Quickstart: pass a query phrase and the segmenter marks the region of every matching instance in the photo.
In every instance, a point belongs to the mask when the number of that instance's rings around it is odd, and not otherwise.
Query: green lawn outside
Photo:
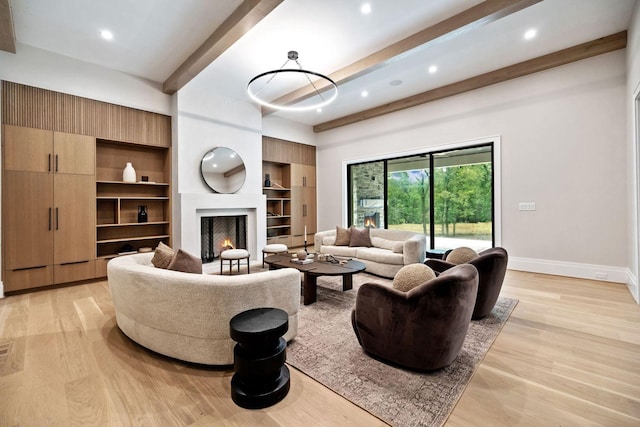
[[[456,234],[453,236],[453,225],[449,224],[449,235],[445,237],[470,238],[481,240],[490,240],[492,235],[492,222],[484,222],[482,223],[456,223]],[[422,233],[423,231],[422,224],[391,224],[387,227],[391,229],[402,230]],[[442,227],[439,223],[435,225],[436,236],[443,236],[442,231]]]

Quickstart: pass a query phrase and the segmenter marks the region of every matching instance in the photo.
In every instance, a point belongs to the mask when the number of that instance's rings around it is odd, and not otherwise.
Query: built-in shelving
[[[114,141],[98,140],[96,154],[96,203],[97,209],[96,232],[96,258],[101,259],[113,258],[126,247],[138,250],[143,247],[155,248],[160,241],[170,245],[171,234],[170,177],[170,149],[119,143]],[[140,181],[132,182],[121,181],[123,169],[127,162],[131,162]],[[145,207],[148,222],[138,222],[138,214],[141,206]],[[141,181],[143,176],[147,177],[148,181]]]
[[[269,187],[263,187],[263,192],[266,196],[267,220],[267,240],[273,243],[278,239],[286,238],[291,235],[291,189],[283,186],[273,186]],[[279,179],[277,174],[275,179]]]

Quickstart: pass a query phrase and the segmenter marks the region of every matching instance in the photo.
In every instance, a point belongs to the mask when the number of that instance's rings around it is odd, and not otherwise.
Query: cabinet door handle
[[[57,174],[58,170],[58,154],[56,154],[55,157],[55,171]]]
[[[306,217],[307,215],[307,205],[305,204],[303,204],[303,217]]]
[[[58,230],[59,228],[59,209],[60,208],[56,207],[55,212],[56,220],[56,224],[55,229]]]
[[[51,172],[51,166],[52,156],[49,152],[48,157],[48,172]]]
[[[303,186],[306,187],[307,185],[307,183],[306,176],[303,176]]]
[[[89,262],[89,260],[85,260],[83,261],[79,261],[63,263],[59,264],[62,266],[71,265],[87,263]]]
[[[48,212],[48,230],[51,231],[52,229],[52,209],[53,208],[49,207]]]

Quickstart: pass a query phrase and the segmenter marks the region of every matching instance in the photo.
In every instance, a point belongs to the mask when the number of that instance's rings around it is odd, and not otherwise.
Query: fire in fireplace
[[[221,252],[227,249],[240,248],[246,248],[247,242],[247,215],[239,216],[227,216],[201,217],[201,257],[203,262],[211,262],[220,257]]]
[[[377,212],[371,215],[365,215],[364,218],[364,226],[368,228],[377,228],[379,221],[379,212]]]

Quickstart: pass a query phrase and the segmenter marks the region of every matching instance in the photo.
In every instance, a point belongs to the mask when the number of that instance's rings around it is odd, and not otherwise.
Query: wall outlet
[[[595,274],[595,278],[598,279],[604,280],[608,278],[608,274],[603,272],[596,272]]]
[[[535,202],[523,202],[519,203],[519,210],[522,211],[534,211],[536,210],[536,206]]]

